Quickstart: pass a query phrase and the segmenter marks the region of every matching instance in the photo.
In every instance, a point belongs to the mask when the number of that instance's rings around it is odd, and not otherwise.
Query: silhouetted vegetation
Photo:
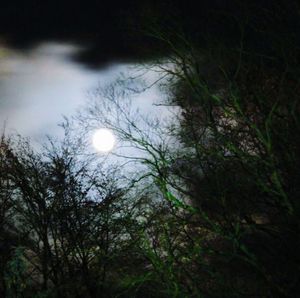
[[[61,142],[49,141],[48,147],[36,154],[25,140],[3,135],[0,147],[0,295],[10,297],[298,297],[300,280],[300,206],[299,202],[300,134],[299,102],[300,88],[300,46],[297,28],[300,8],[295,1],[285,5],[275,1],[266,5],[242,4],[210,11],[212,17],[205,28],[197,28],[194,17],[189,24],[175,17],[161,20],[154,11],[145,11],[143,33],[157,40],[166,51],[164,57],[153,60],[145,66],[158,73],[160,86],[168,97],[163,104],[177,107],[176,117],[168,124],[140,115],[131,108],[129,97],[143,89],[135,79],[123,79],[92,93],[93,100],[76,120],[83,133],[101,125],[113,130],[121,143],[136,148],[136,156],[117,154],[132,165],[130,174],[125,174],[119,166],[106,167],[92,154],[87,153],[83,136],[75,137],[69,124],[64,125],[65,139]]]

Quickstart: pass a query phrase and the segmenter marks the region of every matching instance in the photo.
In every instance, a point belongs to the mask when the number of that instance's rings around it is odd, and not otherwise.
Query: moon
[[[103,128],[96,130],[93,135],[92,140],[93,147],[98,151],[101,152],[108,152],[112,150],[115,144],[115,137],[112,132],[109,129]]]

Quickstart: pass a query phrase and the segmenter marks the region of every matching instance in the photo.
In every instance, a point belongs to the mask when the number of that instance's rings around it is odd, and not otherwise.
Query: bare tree
[[[10,232],[17,230],[16,237],[24,239],[18,242],[25,248],[24,253],[28,263],[28,279],[44,292],[50,290],[60,297],[65,294],[92,296],[104,286],[112,255],[116,254],[120,249],[121,235],[124,229],[120,223],[123,216],[122,205],[122,198],[127,192],[118,185],[117,180],[120,176],[116,168],[104,172],[98,162],[91,156],[87,154],[83,157],[82,142],[72,138],[67,131],[64,141],[57,143],[50,140],[45,149],[41,153],[37,153],[32,150],[29,143],[21,139],[15,144],[5,144],[4,139],[1,148],[1,168],[5,170],[6,177],[1,177],[1,183],[8,181],[8,185],[1,185],[1,199],[6,199],[10,188],[13,190],[9,198],[12,203],[10,207],[13,211],[13,227],[7,227]],[[13,243],[13,248],[17,247],[17,243]]]

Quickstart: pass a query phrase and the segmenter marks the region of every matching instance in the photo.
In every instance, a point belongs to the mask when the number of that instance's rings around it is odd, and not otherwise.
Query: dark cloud
[[[30,0],[19,3],[12,1],[1,4],[0,15],[0,36],[12,46],[23,49],[30,47],[36,43],[51,40],[66,42],[80,43],[89,46],[88,50],[82,52],[76,58],[91,65],[101,65],[114,60],[131,60],[136,59],[142,56],[143,48],[148,48],[147,43],[147,38],[141,38],[141,35],[130,33],[130,24],[139,16],[140,6],[137,1],[125,1],[121,2],[111,1],[71,1],[54,1],[44,2],[34,0]]]
[[[183,1],[177,0],[157,0],[147,1],[143,0],[111,1],[90,0],[80,1],[63,0],[41,1],[37,0],[17,1],[9,1],[1,2],[0,17],[0,36],[9,42],[11,46],[22,48],[30,47],[35,43],[51,40],[83,44],[90,47],[76,56],[78,60],[94,67],[100,67],[112,61],[132,61],[149,58],[166,53],[164,47],[157,40],[145,35],[142,29],[151,27],[153,22],[161,27],[176,32],[179,27],[195,42],[205,43],[208,37],[234,44],[239,42],[240,32],[237,20],[242,21],[247,21],[249,25],[246,32],[248,40],[257,47],[267,48],[268,37],[275,33],[281,38],[292,32],[295,36],[299,32],[295,31],[299,25],[299,6],[296,0],[285,1],[279,0],[226,1],[222,0]],[[264,30],[268,31],[269,36],[262,34]]]

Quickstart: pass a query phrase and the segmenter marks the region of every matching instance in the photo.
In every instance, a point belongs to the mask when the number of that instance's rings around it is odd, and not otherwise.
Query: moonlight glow
[[[115,138],[111,131],[107,129],[103,128],[102,129],[98,129],[93,135],[92,142],[94,147],[97,151],[104,152],[108,152],[112,150],[115,144]]]

